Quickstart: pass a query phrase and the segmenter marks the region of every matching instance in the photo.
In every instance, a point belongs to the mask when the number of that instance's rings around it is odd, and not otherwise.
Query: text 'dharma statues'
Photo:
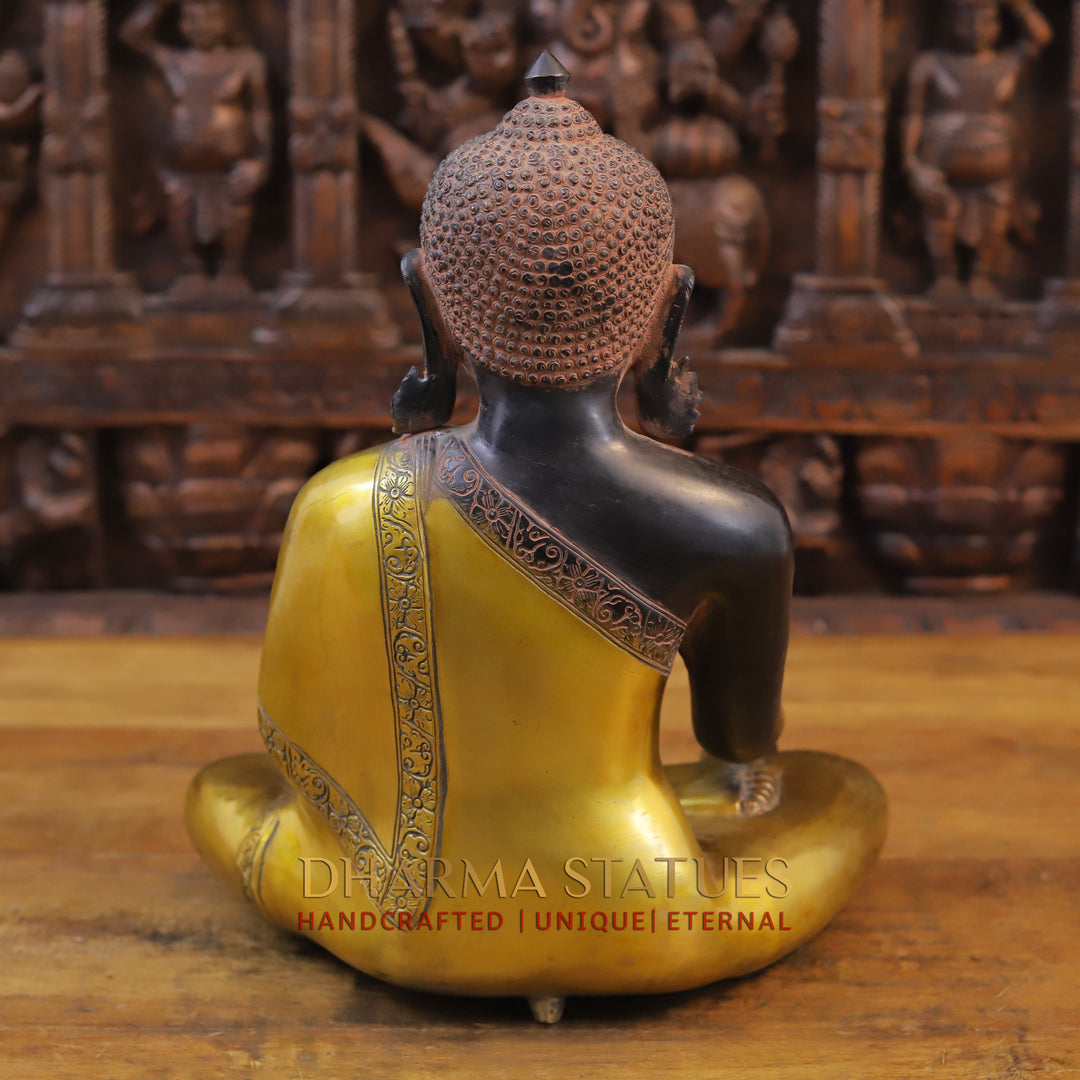
[[[31,138],[39,119],[42,84],[33,82],[28,66],[22,56],[16,50],[8,50],[0,54],[0,245],[5,239],[16,207],[29,187],[31,176]]]
[[[261,667],[259,726],[269,753],[227,759],[203,769],[188,792],[188,829],[203,856],[277,924],[305,934],[357,968],[400,985],[447,993],[528,996],[539,1019],[556,1020],[566,995],[674,991],[762,968],[807,940],[833,917],[871,864],[885,836],[885,795],[861,766],[827,754],[777,752],[792,566],[791,530],[776,498],[744,473],[628,431],[615,406],[622,378],[634,380],[643,426],[654,434],[687,435],[700,400],[695,377],[673,351],[694,278],[673,260],[673,208],[661,175],[637,150],[603,133],[591,114],[564,94],[567,72],[544,52],[525,79],[532,96],[442,162],[427,191],[417,249],[402,264],[423,325],[425,369],[408,374],[392,404],[401,439],[339,461],[310,480],[294,505],[278,565]],[[689,672],[694,730],[704,752],[698,764],[663,767],[658,758],[659,703],[678,654]],[[481,404],[473,423],[449,428],[459,363],[475,375]]]
[[[251,292],[242,272],[242,260],[251,229],[253,197],[269,176],[272,130],[265,58],[253,48],[231,44],[233,11],[226,0],[143,0],[121,28],[122,39],[149,59],[164,79],[171,102],[166,158],[157,167],[166,196],[169,230],[181,260],[181,272],[171,290],[174,296],[187,299],[222,299]],[[187,47],[176,48],[160,43],[154,33],[167,8],[179,2],[179,28]],[[220,244],[220,261],[212,289],[206,272],[205,249]]]
[[[948,47],[920,54],[910,72],[906,113],[903,126],[903,163],[910,185],[922,206],[926,241],[933,263],[935,279],[931,294],[939,298],[995,298],[999,294],[994,280],[1015,215],[1018,162],[1018,135],[1011,112],[1022,70],[1051,40],[1049,25],[1030,0],[1003,0],[1019,24],[1019,42],[1008,48],[1000,48],[1002,0],[949,0],[947,7],[952,38]],[[971,259],[970,274],[961,275],[959,253],[966,251]]]

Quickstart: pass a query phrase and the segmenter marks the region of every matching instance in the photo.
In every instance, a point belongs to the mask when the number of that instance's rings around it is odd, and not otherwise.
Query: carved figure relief
[[[5,240],[16,208],[29,187],[32,171],[31,157],[33,136],[38,122],[43,88],[42,83],[33,81],[28,65],[20,53],[14,50],[8,50],[0,54],[0,245]]]
[[[162,578],[179,590],[202,591],[208,588],[233,591],[264,587],[270,580],[291,501],[311,473],[318,459],[318,441],[314,431],[249,428],[226,422],[209,422],[172,427],[161,425],[124,431],[118,441],[120,489],[132,534]]]
[[[678,218],[686,224],[677,234],[678,258],[694,265],[700,283],[723,292],[724,303],[713,324],[718,338],[737,322],[747,290],[755,284],[769,248],[769,219],[762,195],[754,182],[737,172],[744,134],[760,141],[763,160],[776,160],[776,138],[785,130],[784,71],[799,47],[799,34],[782,8],[769,8],[769,0],[744,0],[730,4],[703,26],[691,0],[530,0],[524,12],[528,26],[518,29],[513,5],[486,4],[476,14],[454,11],[435,19],[431,4],[401,3],[388,14],[388,30],[403,107],[394,126],[374,116],[365,116],[362,129],[379,151],[396,192],[405,204],[418,211],[439,158],[499,120],[508,87],[521,72],[516,37],[528,33],[562,60],[573,76],[581,101],[603,126],[653,159],[668,181]],[[746,96],[721,75],[721,66],[731,66],[755,37],[769,67],[764,83]],[[434,87],[423,79],[417,44],[462,70],[445,86]]]
[[[17,587],[29,589],[84,587],[94,579],[94,556],[98,534],[98,478],[94,440],[83,433],[70,430],[24,430],[12,432],[0,429],[0,581],[10,580]]]
[[[1008,233],[1015,216],[1019,138],[1010,112],[1023,70],[1052,39],[1049,25],[1030,0],[1003,0],[1021,28],[1018,44],[1000,49],[1002,0],[949,0],[948,10],[951,39],[944,47],[920,54],[911,70],[903,129],[903,166],[913,191],[922,206],[925,239],[933,263],[934,281],[930,294],[939,299],[999,297],[994,279],[1007,252]],[[962,273],[960,255],[966,252],[970,260],[970,271]]]
[[[242,260],[251,229],[253,197],[268,179],[272,131],[265,59],[252,47],[232,43],[233,11],[227,0],[179,0],[179,29],[188,46],[176,49],[161,43],[155,35],[159,22],[174,0],[144,0],[121,27],[122,40],[145,56],[162,76],[172,100],[169,124],[169,153],[156,167],[165,192],[170,233],[181,260],[181,272],[170,290],[174,298],[222,301],[251,293],[242,271]],[[207,248],[220,244],[220,263],[211,289],[208,273]]]
[[[454,14],[434,21],[421,5],[405,3],[387,13],[387,28],[398,89],[403,101],[396,127],[372,115],[363,116],[363,131],[379,150],[396,193],[406,205],[419,213],[427,185],[441,158],[470,138],[493,127],[501,115],[504,96],[520,75],[514,13],[488,4],[478,15]],[[446,85],[435,85],[422,75],[422,58],[413,39],[416,29],[416,40],[461,71]]]
[[[906,587],[911,591],[947,594],[998,591],[1008,586],[1013,575],[1029,563],[1064,498],[1066,459],[1061,447],[1037,442],[1004,439],[975,431],[936,439],[870,438],[859,442],[855,459],[858,503],[871,529],[871,539],[879,555],[902,575]]]
[[[717,340],[737,322],[747,290],[755,284],[769,248],[769,221],[764,201],[755,183],[736,172],[742,151],[740,132],[760,140],[764,159],[775,160],[777,137],[784,131],[784,70],[799,48],[797,29],[781,7],[768,12],[768,0],[730,3],[703,27],[690,0],[634,0],[630,3],[613,3],[608,0],[530,0],[531,16],[553,52],[563,59],[580,89],[581,100],[606,127],[650,157],[668,180],[677,220],[685,224],[676,234],[676,258],[693,266],[699,283],[722,291],[723,305],[714,322]],[[731,66],[760,27],[759,45],[768,62],[768,77],[753,93],[743,96],[721,73],[721,67]],[[649,36],[650,25],[660,28],[657,44]]]

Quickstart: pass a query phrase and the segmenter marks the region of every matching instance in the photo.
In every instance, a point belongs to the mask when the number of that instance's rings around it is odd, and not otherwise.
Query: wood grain
[[[302,940],[277,931],[211,877],[188,846],[179,811],[185,785],[196,767],[216,756],[258,748],[253,712],[258,643],[256,638],[0,640],[0,958],[0,1078],[217,1078],[549,1077],[964,1078],[1080,1075],[1076,971],[1080,963],[1080,925],[1074,901],[1080,886],[1080,639],[1069,635],[921,636],[803,638],[793,642],[787,684],[785,746],[834,750],[872,767],[889,791],[893,824],[882,860],[847,909],[825,932],[785,961],[755,976],[665,998],[571,1000],[564,1023],[548,1030],[532,1023],[521,1001],[445,999],[397,990],[353,972]],[[678,671],[665,701],[662,748],[669,761],[694,757],[685,674]]]

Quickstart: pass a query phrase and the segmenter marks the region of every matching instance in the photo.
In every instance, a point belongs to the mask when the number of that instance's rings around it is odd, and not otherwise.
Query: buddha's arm
[[[715,588],[701,603],[689,623],[681,649],[690,679],[693,727],[697,741],[709,754],[728,761],[747,762],[772,754],[782,727],[780,699],[789,628],[789,610],[793,570],[792,542],[786,521],[779,512],[758,525],[753,543],[755,553],[728,560]]]

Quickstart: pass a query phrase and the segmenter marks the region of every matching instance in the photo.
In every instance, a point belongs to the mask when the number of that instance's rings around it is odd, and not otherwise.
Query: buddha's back
[[[363,823],[357,834],[380,839],[374,849],[423,881],[428,856],[440,856],[460,872],[465,858],[477,867],[501,859],[505,868],[531,859],[542,877],[563,881],[566,858],[627,858],[612,829],[637,802],[636,822],[652,837],[648,855],[700,856],[656,757],[659,699],[686,626],[553,527],[485,471],[453,431],[405,439],[337,463],[313,479],[297,501],[283,548],[263,654],[260,695],[264,735],[290,750],[278,758],[294,783],[339,788]],[[315,800],[331,827],[343,819],[332,803]],[[408,883],[402,875],[391,891],[403,896]]]

